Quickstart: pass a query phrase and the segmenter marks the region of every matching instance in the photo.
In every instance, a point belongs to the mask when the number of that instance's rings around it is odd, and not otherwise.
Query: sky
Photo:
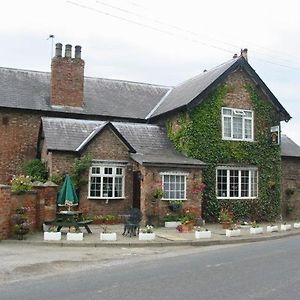
[[[299,13],[300,3],[296,0],[252,0],[245,1],[225,0],[98,0],[2,0],[0,6],[1,10],[0,27],[1,46],[0,51],[0,66],[41,71],[50,71],[51,56],[53,52],[52,44],[58,43],[82,46],[82,57],[85,61],[85,76],[109,78],[174,86],[202,72],[218,65],[232,58],[235,53],[239,54],[242,48],[247,48],[249,61],[251,65],[292,117],[288,123],[282,122],[282,131],[300,145],[300,53],[300,30]],[[48,39],[49,35],[55,35],[54,39]]]

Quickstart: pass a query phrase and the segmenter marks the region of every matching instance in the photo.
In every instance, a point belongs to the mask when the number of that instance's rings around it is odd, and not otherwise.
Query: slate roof
[[[94,115],[108,117],[128,118],[137,119],[144,119],[170,88],[163,86],[149,84],[109,79],[85,77],[84,84],[84,108],[51,106],[50,103],[50,73],[6,68],[0,68],[0,107],[17,108],[45,111],[60,112],[67,112],[85,115]]]
[[[184,108],[189,108],[199,104],[204,99],[208,92],[212,90],[218,84],[231,72],[238,68],[242,68],[246,71],[256,84],[260,86],[269,99],[280,113],[281,119],[288,121],[291,117],[281,104],[257,74],[255,71],[244,58],[242,55],[240,57],[232,59],[212,69],[194,77],[180,84],[168,91],[165,95],[147,117],[148,118],[154,118],[167,113]]]
[[[300,146],[298,145],[288,137],[286,135],[282,135],[281,138],[281,156],[288,157],[299,157],[300,159]]]
[[[188,158],[176,151],[167,136],[165,128],[155,125],[136,123],[114,122],[106,122],[85,120],[58,118],[43,117],[42,120],[43,132],[48,150],[67,151],[72,151],[76,152],[82,143],[90,136],[92,136],[94,131],[98,131],[108,124],[112,125],[136,152],[132,151],[131,155],[132,159],[143,165],[147,164],[154,165],[179,165],[189,167],[206,165],[203,162],[195,159]]]

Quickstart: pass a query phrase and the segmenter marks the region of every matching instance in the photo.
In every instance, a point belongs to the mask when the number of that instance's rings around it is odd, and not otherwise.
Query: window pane
[[[92,174],[100,174],[100,167],[92,167]]]
[[[223,115],[227,115],[231,116],[232,114],[232,110],[231,109],[223,108]]]
[[[220,197],[226,197],[227,195],[227,170],[218,170],[217,173],[217,196]]]
[[[111,197],[114,195],[112,194],[113,188],[113,178],[111,177],[103,177],[103,197]]]
[[[122,175],[123,173],[123,169],[121,168],[116,168],[116,174],[118,175]]]
[[[234,116],[233,119],[233,138],[236,139],[242,139],[243,137],[243,127],[242,129],[243,122],[242,115],[241,117],[237,116]]]
[[[244,122],[245,127],[245,131],[244,133],[245,139],[252,139],[252,120],[250,119],[246,119],[244,120],[245,124]]]
[[[241,197],[249,197],[249,171],[247,170],[241,170]]]
[[[229,138],[231,137],[232,130],[231,125],[231,117],[224,117],[224,130],[223,128],[224,133],[224,137]]]
[[[239,174],[238,170],[230,170],[230,197],[238,197],[239,179]]]
[[[112,170],[114,169],[106,167],[104,169],[104,174],[112,174]]]
[[[115,180],[115,189],[114,187],[115,195],[113,196],[118,197],[122,197],[122,192],[123,182],[123,178],[121,177],[116,177]]]
[[[257,176],[257,172],[256,170],[252,170],[251,173],[251,197],[257,197],[257,182],[258,184]]]

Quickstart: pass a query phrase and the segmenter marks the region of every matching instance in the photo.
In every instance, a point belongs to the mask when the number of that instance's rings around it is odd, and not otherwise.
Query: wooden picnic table
[[[89,227],[88,224],[92,223],[93,220],[83,220],[82,217],[82,212],[78,211],[61,211],[56,214],[56,218],[52,221],[49,223],[52,225],[57,226],[57,232],[59,232],[62,228],[63,227],[75,227],[78,231],[80,227],[85,227],[88,233],[92,233],[92,232]]]

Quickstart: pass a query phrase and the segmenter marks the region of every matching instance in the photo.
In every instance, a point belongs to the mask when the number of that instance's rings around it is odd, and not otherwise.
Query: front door
[[[135,208],[139,208],[140,210],[140,203],[141,185],[141,175],[140,171],[134,171],[133,174],[133,207]]]

